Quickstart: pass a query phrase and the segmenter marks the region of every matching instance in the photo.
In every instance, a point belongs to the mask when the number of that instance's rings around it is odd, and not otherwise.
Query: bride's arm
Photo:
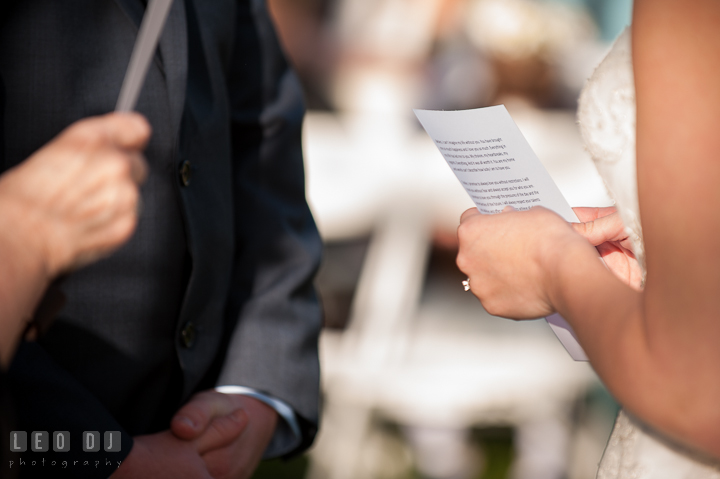
[[[641,217],[644,231],[648,273],[643,303],[645,312],[648,343],[658,367],[665,371],[675,390],[672,405],[684,413],[673,416],[683,419],[667,425],[702,442],[704,446],[720,457],[720,266],[720,74],[720,3],[714,0],[637,0],[633,30],[633,50],[637,97],[637,167]],[[658,421],[671,414],[671,410],[657,411]]]
[[[543,209],[486,216],[466,212],[459,230],[461,249],[457,264],[470,276],[472,289],[491,313],[517,318],[539,317],[557,309],[573,326],[596,371],[621,403],[629,410],[671,436],[720,457],[720,259],[720,2],[713,0],[636,0],[633,27],[633,50],[637,100],[637,141],[638,187],[646,251],[647,275],[645,290],[639,293],[622,283],[601,264],[594,249],[557,216]]]

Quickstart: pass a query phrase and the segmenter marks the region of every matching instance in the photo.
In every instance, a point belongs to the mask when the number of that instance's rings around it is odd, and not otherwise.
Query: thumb
[[[237,409],[230,414],[214,418],[208,427],[196,441],[197,450],[198,454],[202,455],[212,450],[226,446],[240,436],[247,426],[249,421],[249,418],[243,409]]]
[[[617,212],[585,223],[571,223],[573,229],[588,240],[594,247],[608,241],[621,241],[627,237],[622,220]]]
[[[95,126],[103,132],[110,143],[120,148],[130,150],[143,150],[147,144],[151,134],[151,128],[148,122],[142,115],[135,113],[110,113],[103,116],[90,119],[88,121],[93,121]]]
[[[216,417],[222,417],[230,414],[236,410],[236,406],[232,403],[232,398],[227,395],[212,391],[206,391],[197,394],[175,414],[170,424],[172,432],[180,439],[189,440],[193,440],[200,436]]]

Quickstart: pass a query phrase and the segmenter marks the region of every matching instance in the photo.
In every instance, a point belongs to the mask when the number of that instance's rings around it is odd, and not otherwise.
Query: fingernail
[[[196,428],[196,424],[189,418],[184,416],[180,416],[175,418],[176,420],[181,422],[185,424],[194,430]]]
[[[246,413],[241,409],[232,412],[231,417],[235,422],[240,423],[244,423],[246,419]]]

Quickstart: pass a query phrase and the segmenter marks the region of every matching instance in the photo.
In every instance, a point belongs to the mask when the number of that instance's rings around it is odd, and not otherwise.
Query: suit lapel
[[[172,120],[173,131],[178,135],[185,102],[188,64],[187,30],[184,0],[174,0],[165,26],[159,42],[159,49],[162,56],[169,99],[170,109]]]
[[[121,9],[129,18],[134,24],[136,28],[139,28],[144,12],[144,6],[140,0],[115,0]]]

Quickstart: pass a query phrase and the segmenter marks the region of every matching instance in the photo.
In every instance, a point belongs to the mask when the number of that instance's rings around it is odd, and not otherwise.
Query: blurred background
[[[301,458],[263,463],[255,478],[332,479],[593,479],[618,407],[586,363],[573,362],[543,320],[519,323],[489,316],[474,297],[462,289],[463,276],[454,264],[457,247],[455,233],[461,212],[474,206],[414,117],[412,108],[463,109],[504,104],[572,206],[602,206],[612,204],[579,136],[575,115],[579,90],[631,17],[631,0],[268,0],[282,42],[304,85],[308,108],[303,135],[308,199],[326,246],[325,259],[316,281],[326,315],[321,344],[324,408],[321,431],[313,448]]]

